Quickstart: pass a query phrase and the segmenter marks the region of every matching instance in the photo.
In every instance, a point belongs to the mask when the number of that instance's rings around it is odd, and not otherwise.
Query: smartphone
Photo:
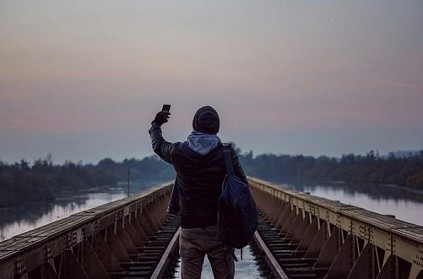
[[[162,108],[162,112],[163,111],[169,112],[171,107],[171,105],[165,104],[164,104]]]

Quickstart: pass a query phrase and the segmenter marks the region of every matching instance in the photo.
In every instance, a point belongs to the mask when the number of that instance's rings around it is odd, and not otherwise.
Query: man
[[[180,239],[181,273],[183,279],[201,278],[204,255],[208,256],[215,278],[223,279],[234,277],[234,258],[233,249],[225,246],[218,237],[217,214],[217,204],[221,189],[222,183],[226,173],[223,155],[223,146],[217,134],[219,132],[220,122],[219,116],[216,110],[209,106],[203,106],[195,113],[192,124],[193,131],[184,142],[169,143],[162,136],[161,124],[168,122],[170,113],[165,111],[158,112],[149,131],[153,149],[162,159],[174,166],[176,173],[174,191],[179,200],[181,215],[181,232]],[[234,171],[238,177],[247,182],[246,176],[240,164],[236,151],[232,147],[231,154]],[[174,212],[178,205],[170,204],[169,211]]]

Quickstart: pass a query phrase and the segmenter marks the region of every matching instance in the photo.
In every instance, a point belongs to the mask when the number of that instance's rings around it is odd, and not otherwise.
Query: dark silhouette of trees
[[[176,176],[172,166],[170,164],[166,163],[157,156],[153,154],[153,156],[143,158],[142,160],[134,159],[126,159],[119,163],[115,162],[109,158],[104,159],[99,162],[95,168],[100,171],[107,174],[111,174],[115,175],[118,181],[127,181],[128,169],[130,170],[131,180],[136,180],[149,181],[151,180],[155,181],[159,180],[163,181],[172,179]]]
[[[165,163],[156,156],[147,157],[141,160],[133,159],[126,159],[121,163],[116,162],[109,158],[102,159],[97,165],[77,163],[71,161],[67,161],[62,165],[53,165],[53,155],[49,154],[43,159],[36,159],[32,165],[24,160],[11,165],[0,161],[0,207],[4,207],[13,206],[27,202],[34,201],[49,201],[54,200],[57,194],[61,191],[65,190],[69,191],[88,188],[117,186],[119,181],[127,181],[128,170],[131,170],[131,180],[140,180],[147,184],[158,183],[174,178],[174,171],[170,164]]]
[[[54,184],[51,184],[52,166],[47,163],[37,159],[32,169],[26,161],[22,160],[20,162],[13,165],[8,165],[5,163],[1,163],[0,172],[0,207],[9,206],[29,201],[44,200],[49,200],[53,198],[53,190]]]
[[[278,155],[268,154],[260,155],[252,159],[249,153],[240,156],[241,161],[246,171],[249,175],[275,181],[287,181],[294,180],[298,178],[306,178],[323,181],[342,181],[356,183],[366,183],[393,184],[423,190],[423,151],[411,153],[407,156],[396,156],[393,152],[385,157],[381,157],[378,153],[371,150],[365,156],[352,154],[345,154],[340,158],[332,158],[325,156],[321,156],[316,158],[309,156],[298,155],[294,156],[286,155]]]
[[[99,161],[97,165],[77,163],[67,161],[62,165],[53,165],[53,156],[49,154],[43,159],[36,160],[32,165],[24,160],[10,165],[0,160],[0,207],[12,206],[30,201],[52,201],[60,191],[66,190],[70,191],[74,190],[107,186],[117,186],[119,181],[126,182],[130,172],[130,180],[138,180],[144,185],[156,184],[174,179],[175,173],[172,166],[164,162],[156,155],[140,159],[126,159],[121,162],[115,162],[110,157]],[[423,190],[423,151],[410,153],[406,156],[401,156],[391,153],[384,157],[379,156],[378,152],[370,151],[365,155],[345,154],[340,158],[336,158],[325,156],[316,157],[300,155],[284,155],[264,154],[254,157],[252,151],[242,154],[241,150],[235,146],[235,148],[240,155],[240,160],[247,175],[253,176],[273,181],[296,181],[299,177],[323,182],[340,181],[359,183],[393,184]]]

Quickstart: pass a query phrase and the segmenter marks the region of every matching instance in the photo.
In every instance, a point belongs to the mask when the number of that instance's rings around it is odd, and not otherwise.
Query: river
[[[358,184],[338,183],[326,183],[322,184],[310,183],[289,184],[290,187],[299,191],[308,192],[312,195],[339,201],[342,203],[357,206],[381,214],[392,215],[401,220],[420,225],[423,225],[423,192],[407,188],[390,185]]]
[[[11,208],[0,209],[0,241],[7,239],[30,230],[58,220],[88,209],[126,197],[128,188],[126,183],[120,183],[118,187],[114,186],[62,192],[53,202],[34,202]],[[152,181],[144,182],[136,181],[130,183],[130,195],[137,193],[149,186],[161,183]]]
[[[339,201],[346,204],[350,204],[383,214],[393,215],[398,219],[421,225],[423,225],[423,218],[421,212],[423,212],[423,193],[404,188],[394,186],[378,185],[351,185],[339,183],[337,184],[295,183],[288,186],[299,191],[308,192],[313,195]],[[81,211],[89,209],[127,196],[125,184],[121,187],[94,189],[72,192],[64,192],[57,198],[55,202],[45,203],[29,203],[19,207],[14,208],[0,209],[0,242],[13,236],[66,217]],[[140,183],[131,183],[131,195],[145,188]]]

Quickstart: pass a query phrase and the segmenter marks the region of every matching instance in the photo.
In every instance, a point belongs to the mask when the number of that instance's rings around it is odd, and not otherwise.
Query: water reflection
[[[368,210],[384,214],[394,215],[399,219],[413,223],[423,225],[423,219],[421,215],[423,211],[423,193],[418,191],[395,186],[336,183],[315,183],[311,181],[290,181],[289,186],[300,191],[309,192],[313,195],[339,201],[343,203],[362,207]],[[71,215],[84,210],[91,208],[125,197],[127,194],[127,184],[123,183],[116,188],[91,189],[83,191],[65,192],[60,195],[54,203],[29,203],[19,207],[15,208],[0,209],[0,241],[4,240],[13,236]],[[130,194],[134,194],[139,192],[152,185],[157,185],[163,181],[137,181],[130,184]],[[284,181],[274,181],[283,185]]]
[[[64,192],[53,202],[40,202],[28,203],[24,205],[12,208],[0,209],[0,241],[2,241],[16,235],[58,220],[69,216],[78,212],[104,204],[122,198],[126,196],[122,189],[118,188],[97,188],[82,191]]]
[[[137,181],[131,181],[128,189],[127,182],[119,183],[117,187],[105,187],[63,192],[52,202],[39,202],[27,203],[23,205],[11,208],[6,208],[0,209],[0,241],[2,241],[16,235],[69,216],[76,213],[107,203],[126,197],[129,189],[130,195],[138,193],[153,185],[157,185],[164,182],[157,180],[139,180]]]
[[[299,181],[293,182],[291,181],[288,185],[292,188],[299,191],[308,192],[313,195],[333,200],[337,200],[343,203],[360,207],[382,214],[394,215],[398,219],[420,225],[423,225],[423,219],[421,215],[423,211],[423,192],[421,191],[390,185],[359,184],[337,183],[314,183],[310,181]],[[276,183],[284,183],[280,181]]]
[[[350,195],[354,195],[358,193],[367,195],[370,199],[377,200],[385,200],[408,201],[423,202],[423,191],[416,190],[408,188],[391,185],[369,184],[360,184],[338,183],[317,183],[300,181],[295,183],[289,184],[299,191],[313,191],[318,188],[325,188],[332,191],[338,191],[340,190]]]

